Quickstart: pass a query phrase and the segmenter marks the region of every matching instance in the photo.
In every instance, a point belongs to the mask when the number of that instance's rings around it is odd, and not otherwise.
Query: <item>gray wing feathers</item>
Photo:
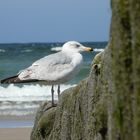
[[[46,80],[50,81],[54,81],[58,79],[62,78],[72,71],[72,65],[71,63],[72,61],[70,57],[68,57],[65,55],[63,54],[62,56],[62,52],[58,52],[60,53],[53,54],[45,57],[35,62],[28,68],[20,72],[22,73],[19,74],[19,78],[23,80],[31,79]]]

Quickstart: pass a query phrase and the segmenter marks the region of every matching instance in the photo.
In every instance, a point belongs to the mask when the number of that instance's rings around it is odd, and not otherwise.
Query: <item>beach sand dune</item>
[[[0,140],[30,140],[30,135],[32,128],[0,128]]]

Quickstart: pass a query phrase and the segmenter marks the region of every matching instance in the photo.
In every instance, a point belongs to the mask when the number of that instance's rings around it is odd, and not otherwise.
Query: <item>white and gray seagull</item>
[[[15,76],[10,77],[2,80],[0,82],[2,84],[19,83],[38,82],[40,81],[43,82],[48,85],[52,85],[51,91],[52,95],[52,106],[54,106],[54,85],[58,85],[58,91],[57,89],[58,97],[59,99],[60,91],[60,84],[64,83],[72,79],[79,71],[83,61],[83,57],[81,53],[82,52],[86,51],[88,52],[93,51],[93,49],[88,47],[83,46],[83,45],[78,42],[74,41],[69,41],[64,44],[61,51],[44,57],[36,61],[29,67],[21,71]]]

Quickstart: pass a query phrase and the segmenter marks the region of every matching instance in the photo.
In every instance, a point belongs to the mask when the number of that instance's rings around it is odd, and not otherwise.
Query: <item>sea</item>
[[[31,84],[27,83],[29,84],[20,84],[0,85],[0,122],[1,122],[1,118],[8,117],[6,116],[12,117],[16,116],[16,118],[19,118],[28,116],[32,116],[34,117],[36,112],[38,108],[43,102],[47,100],[50,101],[51,99],[51,87],[46,85],[41,85],[37,83]],[[0,79],[1,79],[16,75],[19,71],[28,67],[29,66],[35,61],[47,55],[55,53],[61,50],[61,46],[63,45],[63,41],[62,43],[57,42],[55,43],[16,43],[0,44]],[[79,73],[70,81],[62,85],[61,86],[61,92],[68,88],[72,87],[78,84],[80,80],[81,80],[88,76],[90,69],[91,63],[95,55],[100,52],[103,51],[107,44],[107,42],[81,42],[83,45],[94,48],[94,52],[88,53],[87,52],[83,53],[84,61],[83,65]],[[57,100],[57,93],[55,93],[55,100]],[[0,127],[4,127],[3,123],[2,122],[0,126]],[[57,91],[57,86],[55,86],[55,91]],[[10,123],[9,125],[6,126],[10,126]],[[24,123],[25,124],[28,122]]]

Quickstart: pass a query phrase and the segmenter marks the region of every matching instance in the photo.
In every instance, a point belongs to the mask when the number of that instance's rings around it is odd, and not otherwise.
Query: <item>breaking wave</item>
[[[51,51],[56,51],[57,52],[62,50],[62,47],[53,47],[52,46]]]
[[[21,50],[22,53],[28,53],[34,51],[30,49],[24,49],[26,50]]]
[[[48,100],[48,101],[51,100],[51,86],[47,86],[43,85],[43,86],[36,84],[38,85],[24,85],[21,87],[16,86],[12,84],[7,87],[4,87],[0,86],[0,115],[14,115],[18,116],[25,115],[29,115],[34,114],[37,109],[42,102]],[[61,92],[70,87],[71,87],[76,85],[61,85]],[[57,86],[55,86],[55,100],[57,100]]]
[[[97,52],[101,52],[105,50],[102,48],[95,48],[94,51]]]
[[[0,49],[0,53],[3,53],[7,51],[3,49]]]

